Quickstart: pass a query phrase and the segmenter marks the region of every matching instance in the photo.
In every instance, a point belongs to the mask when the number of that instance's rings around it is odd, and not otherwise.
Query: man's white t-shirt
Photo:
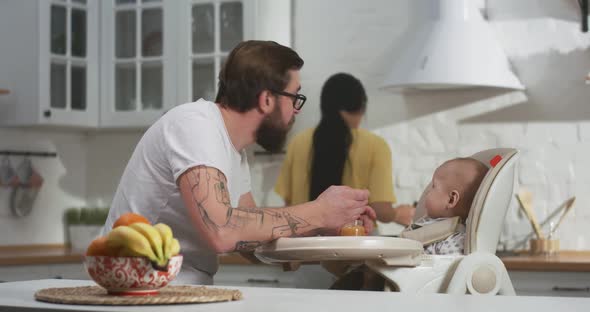
[[[109,231],[118,217],[127,212],[139,213],[149,219],[152,224],[163,222],[171,226],[175,237],[179,240],[183,257],[183,269],[180,274],[195,269],[211,276],[215,274],[218,266],[217,255],[198,234],[194,227],[180,194],[177,179],[188,169],[200,165],[217,168],[224,174],[227,180],[232,207],[237,207],[240,196],[250,191],[250,173],[245,151],[237,151],[231,141],[218,106],[214,103],[201,99],[195,102],[181,105],[170,110],[150,127],[139,141],[124,171],[112,203],[108,218],[102,231],[103,236]]]

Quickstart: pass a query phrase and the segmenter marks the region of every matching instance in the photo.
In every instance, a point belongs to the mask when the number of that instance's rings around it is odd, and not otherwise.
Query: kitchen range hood
[[[387,75],[382,87],[387,90],[400,91],[411,89],[455,89],[477,87],[489,87],[515,89],[522,90],[523,86],[511,70],[507,57],[494,34],[490,26],[482,17],[479,11],[473,4],[473,0],[428,0],[415,3],[426,13],[426,19],[412,34],[412,38],[402,52],[400,57],[395,61],[392,69]]]

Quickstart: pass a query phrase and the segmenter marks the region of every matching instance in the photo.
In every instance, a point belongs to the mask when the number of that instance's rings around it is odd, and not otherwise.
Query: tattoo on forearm
[[[243,207],[231,207],[230,198],[225,176],[219,171],[217,175],[212,175],[205,166],[200,166],[190,172],[189,181],[191,188],[193,200],[205,225],[211,230],[218,231],[223,228],[229,228],[239,230],[253,223],[262,228],[266,221],[274,224],[269,234],[271,239],[286,236],[296,237],[310,232],[312,225],[304,219],[290,213],[287,209],[282,208],[276,209],[270,209]],[[219,217],[215,218],[210,216],[206,208],[207,204],[211,199],[226,207],[227,210],[224,217]],[[263,243],[259,241],[238,241],[235,248],[238,251],[245,251],[254,249]],[[214,196],[210,196],[210,187],[213,183],[214,192]]]
[[[262,245],[262,242],[258,241],[238,241],[236,244],[235,251],[249,251],[253,250]]]

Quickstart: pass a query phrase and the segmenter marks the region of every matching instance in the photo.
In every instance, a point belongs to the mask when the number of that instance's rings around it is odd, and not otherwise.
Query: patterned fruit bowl
[[[183,258],[182,255],[177,255],[170,258],[167,266],[167,270],[157,269],[147,257],[100,256],[84,256],[84,264],[88,273],[96,283],[107,290],[109,294],[118,295],[154,295],[158,293],[159,289],[170,283],[177,275],[181,268]]]

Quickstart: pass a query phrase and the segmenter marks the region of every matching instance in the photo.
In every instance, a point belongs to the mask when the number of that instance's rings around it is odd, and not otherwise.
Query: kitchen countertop
[[[546,271],[569,272],[590,272],[590,251],[562,251],[554,255],[549,256],[539,255],[531,255],[524,253],[517,255],[500,257],[508,270],[519,271]]]
[[[587,311],[590,304],[590,298],[542,297],[512,296],[482,296],[431,294],[423,295],[389,292],[354,291],[303,289],[248,287],[224,287],[222,288],[239,289],[243,295],[243,299],[237,301],[201,304],[186,304],[143,306],[112,306],[55,304],[39,302],[34,299],[34,293],[43,288],[84,286],[93,285],[93,281],[67,280],[37,280],[31,281],[0,283],[0,310],[21,311],[140,311],[254,311],[258,312],[273,311],[289,312],[294,311],[380,311],[388,308],[405,311],[410,310],[414,312],[425,311],[432,312],[435,308],[437,312],[458,311],[533,311],[537,312],[572,311]]]
[[[0,246],[0,266],[21,265],[58,264],[81,263],[82,261],[83,253],[72,251],[59,243],[54,245],[30,245],[8,246]],[[252,264],[249,260],[236,253],[229,253],[231,254],[219,255],[220,264]]]
[[[521,271],[547,271],[570,272],[590,272],[590,251],[563,251],[553,256],[548,257],[540,255],[536,256],[532,256],[525,253],[521,253],[513,256],[502,256],[500,257],[508,270]],[[82,259],[82,254],[78,252],[73,252],[61,245],[57,244],[55,245],[34,245],[12,246],[0,246],[0,266],[19,265],[50,264],[81,263]],[[219,256],[219,264],[229,264],[256,265],[237,253],[230,253]]]
[[[60,244],[56,244],[54,245],[30,245],[8,246],[0,246],[0,266],[17,265],[53,264],[81,263],[82,259],[82,255],[80,253],[71,251]]]

